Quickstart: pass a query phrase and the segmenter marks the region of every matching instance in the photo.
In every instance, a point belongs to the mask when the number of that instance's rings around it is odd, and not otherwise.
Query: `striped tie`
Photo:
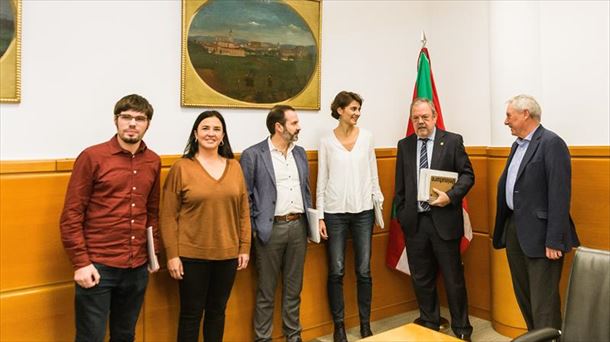
[[[420,153],[419,168],[428,168],[427,146],[428,138],[421,138],[419,139],[422,143]],[[420,206],[424,212],[426,211],[430,211],[430,205],[425,201],[420,201]]]

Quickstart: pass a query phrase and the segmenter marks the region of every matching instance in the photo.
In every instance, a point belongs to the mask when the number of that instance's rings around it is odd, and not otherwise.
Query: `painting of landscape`
[[[314,34],[306,21],[288,4],[282,1],[258,0],[209,0],[201,5],[195,12],[189,25],[186,43],[188,58],[196,74],[205,84],[218,93],[235,100],[249,103],[266,104],[281,102],[295,97],[304,91],[316,73],[319,49]]]
[[[21,100],[21,79],[20,75],[21,47],[21,0],[0,0],[0,103],[19,103]]]
[[[11,1],[0,0],[0,59],[4,55],[13,39],[14,39],[15,27],[14,12],[12,8]]]

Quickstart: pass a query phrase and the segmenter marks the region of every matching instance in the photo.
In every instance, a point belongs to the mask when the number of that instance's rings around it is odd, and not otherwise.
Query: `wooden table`
[[[444,341],[452,342],[461,341],[455,337],[438,332],[413,323],[411,323],[371,336],[359,341],[380,341],[387,342],[410,341],[443,342]]]

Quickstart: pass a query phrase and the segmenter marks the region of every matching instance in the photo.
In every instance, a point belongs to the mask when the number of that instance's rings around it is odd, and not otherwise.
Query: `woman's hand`
[[[323,219],[320,219],[319,222],[319,230],[321,237],[325,240],[329,239],[328,238],[325,222]]]
[[[168,271],[171,277],[177,280],[182,280],[184,275],[183,266],[181,261],[179,257],[175,257],[167,261],[167,265]]]
[[[238,271],[246,268],[248,264],[249,260],[249,254],[245,253],[247,254],[239,254],[238,257],[238,264],[237,269]]]

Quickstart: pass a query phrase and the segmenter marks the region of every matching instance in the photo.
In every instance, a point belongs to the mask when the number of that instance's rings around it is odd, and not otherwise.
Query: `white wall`
[[[490,141],[490,126],[489,53],[488,13],[488,3],[478,1],[429,1],[427,14],[428,20],[426,31],[429,41],[429,51],[431,55],[432,67],[439,96],[446,129],[457,132],[463,135],[465,146],[488,146]]]
[[[543,123],[563,136],[570,145],[608,145],[608,2],[543,2],[530,5],[511,2],[403,1],[323,0],[321,111],[299,111],[303,129],[300,142],[306,149],[316,149],[319,135],[336,125],[327,108],[337,92],[344,89],[359,92],[365,99],[360,125],[373,131],[378,148],[393,146],[404,135],[415,77],[421,29],[426,31],[433,69],[447,128],[463,134],[466,145],[509,145],[513,139],[502,125],[505,98],[520,92],[529,92],[538,97],[543,107]],[[138,93],[148,98],[155,108],[155,116],[145,140],[158,154],[180,154],[192,122],[202,108],[181,108],[179,99],[180,79],[181,1],[175,0],[92,1],[22,0],[22,103],[0,105],[0,160],[73,158],[85,147],[107,139],[113,134],[112,109],[115,102],[126,93]],[[226,118],[232,145],[237,152],[260,140],[267,134],[264,126],[265,110],[247,109],[220,109]],[[520,64],[524,55],[533,60],[524,67]]]
[[[539,2],[493,1],[490,5],[491,104],[491,145],[504,146],[511,144],[514,139],[503,125],[507,98],[520,93],[529,93],[537,98],[542,108],[542,124],[562,136],[569,145],[609,145],[609,56],[609,1],[543,1]]]

